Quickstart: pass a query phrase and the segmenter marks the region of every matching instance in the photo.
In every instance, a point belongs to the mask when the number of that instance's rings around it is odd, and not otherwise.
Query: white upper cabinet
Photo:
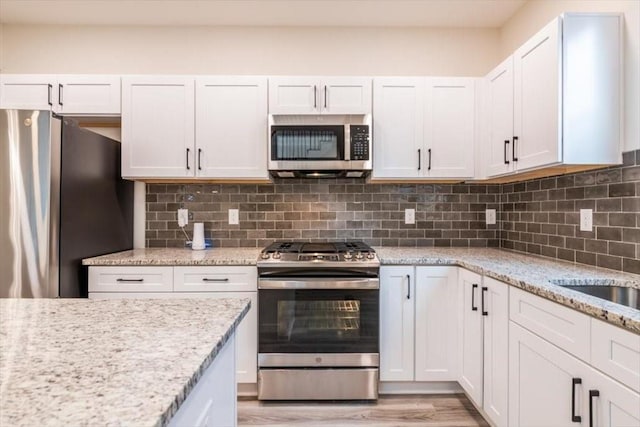
[[[268,178],[267,165],[267,79],[263,77],[205,77],[196,79],[195,136],[196,176],[210,178]]]
[[[374,82],[373,114],[374,122],[374,162],[373,178],[471,178],[474,174],[475,114],[475,79],[471,78],[376,78]]]
[[[269,82],[269,114],[303,115],[308,114],[369,114],[371,110],[371,79],[362,77],[270,77]]]
[[[194,78],[171,76],[133,76],[123,78],[122,85],[122,176],[132,178],[182,178],[195,176],[194,133]]]
[[[29,109],[42,109],[51,110],[59,114],[94,115],[120,115],[120,77],[109,75],[56,75],[36,74],[32,75],[22,74],[8,75],[0,75],[0,108]]]
[[[524,169],[551,164],[562,160],[559,121],[560,106],[559,99],[559,79],[561,43],[560,36],[562,21],[557,18],[529,40],[514,53],[514,114],[513,161],[517,163],[517,169]]]
[[[416,178],[421,176],[422,166],[421,156],[423,147],[424,111],[424,78],[389,78],[376,78],[374,82],[373,109],[374,128],[373,133],[373,177],[378,178]]]
[[[55,111],[61,114],[80,114],[84,115],[103,114],[120,115],[121,111],[121,80],[120,76],[105,75],[59,75],[57,82],[57,105],[53,107]]]
[[[426,161],[425,175],[433,178],[464,177],[472,178],[474,174],[475,116],[475,88],[476,78],[427,78],[425,104],[424,141]]]
[[[622,16],[618,14],[591,14],[569,13],[556,18],[514,52],[512,56],[487,75],[485,82],[488,99],[486,103],[488,126],[483,139],[485,148],[485,168],[487,176],[497,176],[516,171],[526,171],[548,166],[565,165],[612,164],[621,163],[622,43]]]
[[[55,75],[37,74],[33,75],[21,74],[12,75],[3,73],[0,77],[0,108],[7,109],[41,109],[48,110],[53,108],[57,95],[54,91],[54,86],[57,86],[57,80]]]
[[[486,118],[488,122],[488,133],[485,148],[483,153],[486,163],[486,173],[490,176],[500,175],[512,171],[515,163],[513,158],[512,139],[514,134],[513,127],[514,105],[513,78],[513,57],[510,56],[487,75],[485,80],[486,94]]]
[[[370,114],[372,110],[372,79],[359,77],[327,77],[322,79],[321,83],[322,93],[322,112],[328,114]]]

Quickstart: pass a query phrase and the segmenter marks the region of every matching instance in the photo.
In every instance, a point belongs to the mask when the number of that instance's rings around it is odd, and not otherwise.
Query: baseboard
[[[257,383],[238,383],[237,386],[237,396],[240,397],[257,397]]]
[[[379,394],[450,394],[463,393],[464,391],[458,383],[454,381],[443,381],[441,382],[383,382],[379,383]]]

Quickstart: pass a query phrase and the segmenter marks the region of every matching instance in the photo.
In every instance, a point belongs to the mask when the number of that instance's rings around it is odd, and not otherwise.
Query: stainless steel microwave
[[[335,177],[364,177],[372,168],[371,123],[361,119],[356,122],[343,123],[345,120],[334,119],[334,123],[326,123],[326,121],[315,122],[307,116],[303,123],[290,120],[286,123],[274,123],[270,125],[269,158],[269,169],[272,175],[279,177],[308,177],[312,178]]]

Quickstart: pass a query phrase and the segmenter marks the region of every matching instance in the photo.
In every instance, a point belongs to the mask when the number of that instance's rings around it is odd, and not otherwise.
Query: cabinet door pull
[[[515,136],[513,138],[513,142],[512,159],[515,163],[516,162],[518,161],[518,157],[516,155],[516,143],[518,142],[518,138],[519,137]]]
[[[58,93],[58,101],[60,106],[63,106],[63,85],[61,84],[59,84]]]
[[[432,150],[430,149],[428,149],[428,169],[430,172],[431,168],[432,154]]]
[[[410,299],[411,292],[410,294],[411,286],[411,276],[409,275],[407,275],[407,299]]]
[[[421,149],[416,150],[418,151],[418,170],[421,170]]]
[[[487,316],[488,315],[488,311],[485,310],[485,292],[488,291],[488,287],[482,287],[481,294],[481,303],[482,309],[481,311],[483,316]]]
[[[189,170],[190,170],[189,158],[190,156],[190,149],[188,148],[186,148],[186,169]]]
[[[507,152],[509,147],[510,141],[509,140],[505,140],[504,143],[504,148],[503,152],[504,158],[504,164],[510,164],[510,162],[507,157]]]
[[[204,282],[229,282],[229,279],[227,278],[206,278],[206,277],[201,280]]]
[[[581,421],[581,416],[577,415],[576,414],[576,385],[582,384],[582,382],[581,378],[572,378],[572,391],[571,414],[571,421],[574,422],[580,423]]]
[[[594,410],[593,405],[593,398],[595,397],[599,397],[600,395],[599,390],[589,390],[589,427],[594,427],[593,414]]]
[[[478,309],[478,308],[475,304],[475,289],[479,288],[478,287],[478,284],[473,284],[472,287],[471,303],[471,307],[472,311],[477,311]]]
[[[313,86],[314,98],[314,109],[317,108],[317,86],[315,85]]]
[[[47,102],[49,106],[52,106],[52,84],[48,84],[48,100]]]
[[[324,89],[324,107],[326,110],[327,106],[327,87],[325,84]]]
[[[135,282],[139,283],[144,282],[144,278],[134,279],[119,278],[115,281],[120,282],[125,282],[123,283],[130,282]]]
[[[202,149],[198,149],[198,170],[202,170],[201,163],[201,159]]]

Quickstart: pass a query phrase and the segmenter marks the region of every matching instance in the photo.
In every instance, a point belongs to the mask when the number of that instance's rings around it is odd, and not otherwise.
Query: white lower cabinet
[[[510,391],[509,426],[516,427],[533,426],[543,426],[636,427],[640,425],[640,395],[614,380],[604,375],[588,365],[512,321],[509,330],[509,385]]]
[[[457,377],[457,319],[455,307],[456,293],[457,267],[439,267],[385,266],[380,269],[380,381],[455,381]]]
[[[455,309],[457,297],[457,282],[458,268],[450,266],[416,267],[415,278],[415,381],[456,381],[458,374],[458,360],[455,356],[458,352],[458,336],[459,330],[457,313]]]
[[[380,381],[414,381],[414,339],[415,317],[415,279],[413,266],[382,266],[380,270]]]
[[[196,384],[169,423],[168,427],[235,427],[237,423],[237,397],[234,377],[233,373],[236,362],[236,351],[235,334],[232,335]]]
[[[236,365],[236,379],[237,383],[255,384],[257,380],[258,305],[257,286],[257,271],[255,267],[203,266],[188,267],[154,266],[133,266],[129,267],[89,267],[89,299],[146,298],[245,298],[252,300],[250,310],[237,328],[236,337],[238,349]],[[132,282],[117,282],[118,278],[130,279]],[[138,282],[142,278],[145,282]]]
[[[508,426],[507,418],[509,393],[508,386],[508,336],[509,308],[508,285],[493,279],[462,269],[459,274],[459,294],[462,303],[460,307],[462,323],[460,342],[460,365],[459,382],[469,396],[485,413],[496,426]]]
[[[461,300],[460,308],[461,314],[461,328],[459,336],[459,382],[462,387],[477,405],[482,406],[483,383],[483,363],[482,348],[483,342],[481,313],[479,309],[479,300],[480,286],[482,282],[482,276],[464,269],[459,270],[459,293]]]

